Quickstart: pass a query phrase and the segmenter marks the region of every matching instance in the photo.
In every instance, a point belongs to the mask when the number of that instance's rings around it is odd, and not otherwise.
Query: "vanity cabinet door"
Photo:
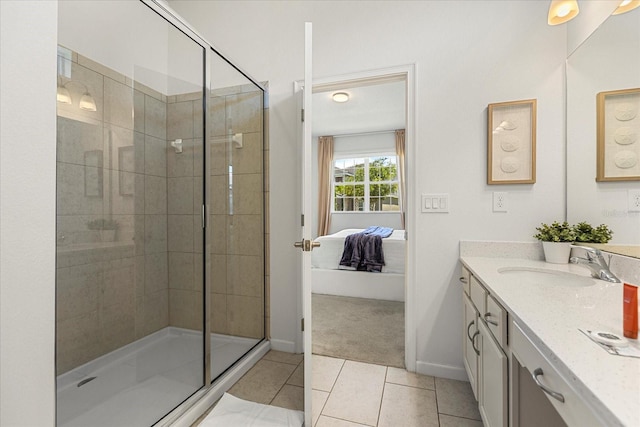
[[[478,313],[468,296],[463,293],[463,363],[469,378],[469,381],[475,397],[478,399],[477,379],[478,377],[478,326]]]
[[[477,323],[480,334],[480,340],[479,342],[480,350],[478,384],[480,397],[479,402],[479,408],[485,427],[506,427],[508,424],[508,413],[507,409],[508,389],[507,381],[508,375],[508,363],[507,358],[487,327],[483,321]]]

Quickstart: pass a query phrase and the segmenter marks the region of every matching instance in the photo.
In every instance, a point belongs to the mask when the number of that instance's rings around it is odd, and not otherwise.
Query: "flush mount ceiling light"
[[[640,0],[623,0],[612,14],[617,15],[625,13],[630,11],[640,6]]]
[[[348,101],[349,99],[349,94],[345,92],[337,92],[332,95],[333,102],[334,101],[339,103],[343,103]]]
[[[558,25],[567,22],[577,16],[579,12],[579,8],[576,0],[552,0],[549,8],[548,19],[548,25]]]

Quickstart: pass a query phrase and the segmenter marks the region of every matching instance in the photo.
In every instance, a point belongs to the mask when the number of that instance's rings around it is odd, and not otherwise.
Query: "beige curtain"
[[[321,136],[318,141],[318,181],[319,185],[318,214],[318,237],[329,234],[331,206],[331,179],[332,175],[331,171],[333,158],[334,146],[334,140],[333,136]]]
[[[405,129],[395,130],[396,153],[398,157],[399,194],[400,198],[399,203],[402,229],[405,229],[405,210],[406,202],[405,169]]]

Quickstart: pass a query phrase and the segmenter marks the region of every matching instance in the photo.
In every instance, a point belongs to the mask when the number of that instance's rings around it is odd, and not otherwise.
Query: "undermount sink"
[[[527,283],[540,284],[545,284],[557,286],[572,287],[585,287],[594,285],[596,282],[590,277],[582,276],[575,274],[554,270],[541,268],[519,267],[506,267],[498,269],[499,273],[513,277],[514,280],[523,281]]]

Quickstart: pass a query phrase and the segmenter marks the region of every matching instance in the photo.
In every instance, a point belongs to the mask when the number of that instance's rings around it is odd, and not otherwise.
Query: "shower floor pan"
[[[57,379],[57,427],[81,427],[150,426],[183,401],[202,386],[202,333],[174,327],[168,327],[161,330],[61,375]],[[261,340],[211,334],[211,364],[212,378],[216,378]]]

